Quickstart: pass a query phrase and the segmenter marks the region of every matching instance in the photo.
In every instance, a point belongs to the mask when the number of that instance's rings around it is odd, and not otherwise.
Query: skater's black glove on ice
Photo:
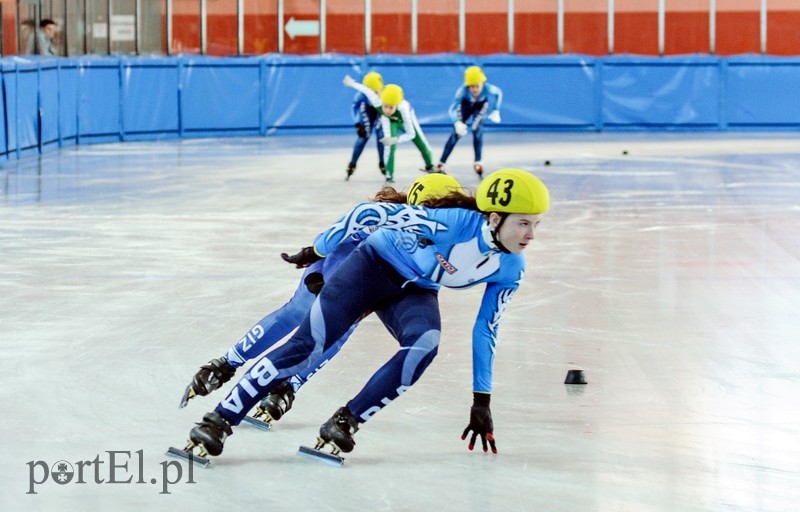
[[[296,254],[290,256],[286,253],[282,253],[281,256],[283,260],[289,263],[295,264],[297,268],[304,268],[323,258],[315,253],[313,247],[304,247]]]
[[[497,453],[496,443],[493,434],[493,424],[490,406],[490,394],[486,393],[474,393],[474,400],[471,408],[469,424],[464,431],[461,437],[462,440],[466,439],[470,431],[473,431],[468,446],[469,450],[473,450],[477,437],[480,436],[484,453],[488,451],[487,441],[493,453]]]
[[[355,126],[357,133],[358,137],[361,138],[366,138],[367,136],[367,132],[363,124],[359,123],[358,122]]]

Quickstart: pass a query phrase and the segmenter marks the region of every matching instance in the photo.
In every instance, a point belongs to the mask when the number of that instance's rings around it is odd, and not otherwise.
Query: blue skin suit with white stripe
[[[441,334],[438,294],[439,287],[466,288],[481,284],[487,285],[473,330],[473,391],[489,393],[492,387],[492,370],[498,325],[503,311],[519,284],[526,267],[523,255],[504,252],[494,243],[487,218],[479,212],[460,208],[438,208],[382,203],[361,203],[316,238],[314,247],[319,255],[327,255],[340,243],[370,225],[381,226],[354,250],[327,279],[309,314],[289,341],[258,360],[215,410],[235,426],[250,409],[280,383],[311,366],[329,348],[366,312],[374,311],[400,345],[398,352],[373,375],[365,386],[346,406],[362,424],[416,382],[436,355]]]

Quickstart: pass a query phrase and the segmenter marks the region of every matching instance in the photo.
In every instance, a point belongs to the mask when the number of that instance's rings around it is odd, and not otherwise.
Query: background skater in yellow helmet
[[[464,84],[457,89],[454,99],[449,109],[449,114],[454,124],[452,133],[445,145],[444,149],[437,167],[437,171],[445,171],[445,163],[460,138],[465,136],[470,126],[473,133],[474,162],[473,169],[480,177],[483,172],[482,156],[483,136],[482,126],[486,117],[495,123],[501,123],[500,111],[502,100],[502,90],[498,87],[487,82],[487,78],[481,68],[477,66],[472,66],[465,69]]]
[[[357,92],[353,100],[352,113],[358,138],[354,145],[352,156],[347,168],[347,181],[354,172],[361,154],[373,130],[377,127],[380,114],[379,109],[373,106],[365,94],[361,92]],[[382,76],[376,72],[368,72],[361,81],[363,85],[376,93],[380,93],[384,85]],[[385,176],[384,147],[378,138],[376,141],[379,159],[379,169]]]
[[[386,165],[386,183],[394,183],[394,166],[395,146],[399,143],[412,141],[419,150],[424,160],[426,172],[434,172],[431,148],[422,131],[412,106],[404,97],[403,89],[398,85],[394,84],[386,85],[379,95],[365,86],[346,76],[343,81],[344,85],[354,88],[369,98],[375,108],[380,109],[383,114],[380,118],[379,133],[381,137],[381,142],[385,145],[384,154]]]

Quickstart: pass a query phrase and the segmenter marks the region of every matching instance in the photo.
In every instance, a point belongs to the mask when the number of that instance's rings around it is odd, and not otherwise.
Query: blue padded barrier
[[[101,142],[121,141],[121,64],[120,59],[113,57],[103,57],[88,56],[79,58],[78,116],[78,143]]]
[[[599,129],[598,75],[599,61],[582,56],[566,55],[553,57],[520,57],[502,56],[489,58],[482,64],[488,81],[502,87],[504,94],[502,113],[502,129],[513,128],[524,130],[562,130],[579,131]],[[463,78],[463,69],[454,83],[458,85]]]
[[[181,134],[212,135],[216,132],[236,133],[240,135],[257,134],[261,132],[260,116],[261,72],[259,60],[255,58],[236,59],[229,58],[187,57],[181,70]]]
[[[39,75],[38,64],[17,58],[15,73],[16,87],[15,101],[16,105],[16,147],[19,157],[39,150],[39,120],[38,109]]]
[[[11,158],[18,158],[16,137],[17,139],[17,103],[16,92],[17,88],[16,63],[13,59],[3,59],[2,64],[3,90],[3,100],[5,140],[4,141],[5,149],[4,153]]]
[[[800,129],[800,58],[745,56],[722,58],[709,56],[657,57],[616,56],[601,58],[579,55],[529,57],[508,55],[475,57],[451,54],[418,56],[376,55],[361,57],[347,55],[297,56],[271,54],[259,56],[218,58],[202,56],[148,57],[81,56],[76,58],[12,57],[0,59],[0,76],[3,92],[1,109],[5,122],[0,128],[0,157],[17,158],[25,154],[70,144],[181,137],[260,135],[279,133],[342,133],[352,131],[351,104],[356,91],[341,85],[346,73],[359,80],[369,71],[379,71],[387,82],[400,84],[426,131],[446,131],[452,128],[447,111],[467,65],[482,65],[489,81],[503,89],[502,125],[487,124],[487,130],[535,131],[792,130]]]
[[[751,56],[728,59],[726,63],[727,72],[725,114],[728,127],[751,129],[761,127],[773,129],[785,128],[796,129],[800,127],[800,58],[776,58]]]
[[[59,67],[58,69],[59,103],[58,107],[59,139],[61,146],[76,144],[78,140],[78,121],[79,87],[80,73],[79,62],[75,59],[58,59]]]
[[[717,129],[719,122],[719,98],[720,84],[719,59],[702,57],[690,58],[652,59],[624,57],[615,57],[603,60],[601,91],[602,116],[601,125],[606,128],[637,129],[657,128],[670,129],[686,128],[707,129]]]
[[[0,92],[3,94],[0,94],[0,160],[6,160],[8,157],[8,133],[7,126],[10,120],[6,107],[6,90],[7,82],[5,69],[10,65],[5,62],[0,62]]]
[[[39,120],[40,124],[40,132],[39,141],[43,150],[48,146],[53,145],[58,146],[60,142],[59,123],[59,60],[52,59],[39,63],[39,103],[38,107],[40,114]]]
[[[130,140],[178,137],[180,129],[180,112],[179,108],[180,86],[178,60],[169,58],[144,58],[132,60],[125,60],[122,64],[122,99],[122,135],[125,140]]]

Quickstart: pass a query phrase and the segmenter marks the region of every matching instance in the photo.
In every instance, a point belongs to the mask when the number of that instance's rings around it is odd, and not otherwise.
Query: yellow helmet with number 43
[[[414,181],[409,189],[407,196],[407,203],[411,205],[417,205],[431,199],[443,197],[455,192],[462,192],[462,185],[452,176],[440,173],[432,173],[421,176]]]
[[[546,212],[549,208],[549,191],[542,181],[532,174],[521,169],[505,168],[494,172],[486,177],[478,186],[476,194],[477,205],[480,210],[487,213],[492,212],[518,214],[537,214]]]

